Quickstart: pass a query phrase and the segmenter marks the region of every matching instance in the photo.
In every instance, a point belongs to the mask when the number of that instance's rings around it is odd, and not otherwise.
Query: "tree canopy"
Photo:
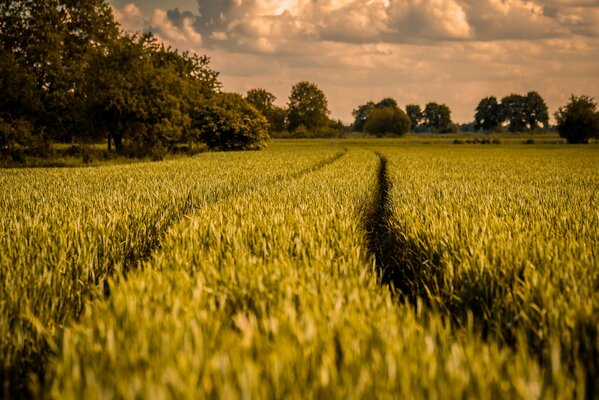
[[[395,99],[387,97],[376,103],[371,101],[359,106],[353,110],[352,114],[354,117],[353,130],[359,132],[365,132],[379,134],[379,132],[370,131],[366,130],[366,126],[374,111],[379,110],[389,109],[395,112],[404,113],[400,109]],[[380,132],[380,134],[386,133],[399,132],[400,128],[396,128],[384,132]],[[376,119],[380,121],[384,113],[377,113]],[[371,124],[371,130],[374,125]]]
[[[599,138],[599,112],[597,112],[597,104],[593,99],[583,95],[579,97],[572,95],[568,104],[559,108],[555,115],[557,122],[557,129],[561,137],[566,138],[569,143],[588,143],[590,138]]]
[[[273,94],[261,88],[255,88],[249,90],[246,95],[246,100],[258,110],[267,119],[271,132],[281,132],[285,130],[286,126],[287,112],[284,108],[280,107],[275,104],[276,98]]]
[[[295,131],[298,127],[302,126],[309,130],[312,130],[326,126],[329,122],[329,115],[328,102],[324,93],[316,84],[305,81],[301,81],[293,86],[289,97],[288,110],[288,127],[290,131]]]
[[[426,106],[423,113],[424,124],[432,131],[438,133],[448,133],[452,131],[451,111],[447,105],[443,104],[439,104],[434,102],[429,102]]]
[[[198,110],[194,120],[195,126],[199,129],[201,137],[210,147],[222,150],[256,150],[265,147],[268,139],[268,123],[263,115],[240,95],[235,93],[222,93],[213,97],[207,105]]]
[[[378,107],[371,111],[364,127],[364,131],[378,136],[382,136],[386,134],[402,135],[408,132],[411,126],[411,122],[406,114],[396,106],[388,106],[383,108],[378,108]]]
[[[406,105],[406,113],[408,116],[411,122],[411,130],[414,131],[419,127],[423,119],[423,113],[421,108],[420,105],[414,104],[408,104],[410,105]]]
[[[219,144],[218,148],[262,148],[264,119],[254,108],[236,98],[218,96],[218,101],[212,99],[221,91],[218,73],[210,68],[208,57],[174,50],[161,44],[150,34],[127,34],[121,31],[106,0],[77,1],[69,0],[16,0],[0,3],[0,89],[3,95],[0,101],[0,144],[5,155],[17,146],[44,145],[52,141],[66,142],[107,140],[109,148],[114,144],[118,153],[141,155],[159,153],[169,150],[177,143],[198,140],[206,136],[204,127],[201,136],[199,119],[204,108],[224,110],[232,116],[240,114],[244,119],[243,126],[230,127],[220,136],[229,138]],[[273,110],[273,118],[284,119],[272,103],[275,99],[267,96],[261,101]],[[249,144],[248,135],[258,137],[257,143]],[[231,144],[231,138],[241,140],[239,145]],[[235,103],[237,108],[227,105]]]
[[[501,125],[503,121],[503,111],[500,104],[494,96],[482,98],[477,107],[475,114],[475,128],[487,131],[497,130]]]

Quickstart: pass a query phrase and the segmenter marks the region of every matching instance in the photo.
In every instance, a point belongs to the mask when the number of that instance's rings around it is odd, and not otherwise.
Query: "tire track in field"
[[[415,306],[423,301],[426,306],[431,306],[429,284],[435,286],[443,277],[443,270],[438,253],[431,254],[421,250],[418,244],[410,240],[393,221],[394,216],[390,196],[393,183],[388,176],[388,159],[383,155],[375,151],[380,160],[378,183],[374,200],[370,213],[366,216],[367,239],[370,251],[375,257],[377,270],[379,274],[380,283],[389,286],[394,293],[403,297]],[[433,265],[426,270],[427,276],[421,276],[425,272],[418,267],[424,264]],[[444,309],[443,312],[451,315],[448,309]]]
[[[206,204],[212,204],[253,189],[253,185],[249,185],[238,191],[231,189],[224,191],[207,202],[200,202],[194,197],[192,189],[184,196],[177,200],[178,206],[166,205],[161,207],[148,218],[157,222],[150,226],[146,238],[133,245],[125,242],[121,253],[122,257],[115,258],[113,266],[107,275],[97,279],[96,286],[100,288],[105,298],[110,296],[110,288],[109,277],[114,278],[114,285],[121,279],[126,278],[128,271],[137,269],[143,261],[148,260],[154,252],[160,249],[161,243],[169,229],[184,218],[198,211]],[[23,355],[22,362],[18,362],[7,368],[0,366],[0,397],[20,399],[30,399],[35,397],[31,390],[30,384],[32,375],[39,384],[43,386],[48,354],[55,346],[56,338],[52,337],[44,338],[46,350],[35,354],[27,352]],[[337,161],[347,153],[347,148],[343,148],[333,155],[318,162],[313,165],[288,175],[280,174],[265,184],[270,185],[286,180],[293,180],[298,179],[307,174],[315,172]],[[84,302],[81,309],[74,314],[73,320],[77,320],[83,309],[89,300]]]
[[[388,174],[388,161],[384,155],[375,152],[380,160],[377,185],[374,200],[366,217],[365,222],[369,251],[374,255],[376,267],[380,284],[389,288],[393,294],[407,300],[414,308],[419,308],[423,305],[431,311],[440,313],[449,317],[453,321],[456,331],[469,324],[469,315],[474,317],[473,324],[484,339],[517,351],[518,345],[514,332],[507,328],[499,332],[494,332],[492,327],[481,318],[481,311],[477,304],[458,302],[454,304],[446,298],[431,301],[431,292],[437,290],[443,279],[444,270],[439,252],[430,253],[422,250],[418,244],[408,239],[398,226],[392,223],[393,217],[390,194],[393,185]],[[585,399],[595,399],[599,393],[597,374],[599,370],[597,340],[597,327],[590,321],[576,321],[575,333],[581,337],[581,347],[575,350],[580,358],[583,369],[585,388],[580,394]],[[532,357],[536,355],[541,370],[550,377],[551,361],[542,357],[542,344],[530,339],[528,334],[528,351]],[[568,373],[573,377],[576,372],[573,367]],[[426,271],[418,266],[428,264]]]
[[[403,261],[407,251],[398,251],[406,248],[407,244],[401,241],[402,235],[390,224],[393,214],[391,209],[390,198],[391,183],[388,174],[388,159],[380,153],[374,152],[380,159],[377,184],[373,203],[365,220],[368,247],[370,252],[374,257],[380,283],[389,286],[393,292],[407,297],[412,301],[416,301],[418,295],[412,291],[409,282],[413,281],[412,277],[408,274]]]

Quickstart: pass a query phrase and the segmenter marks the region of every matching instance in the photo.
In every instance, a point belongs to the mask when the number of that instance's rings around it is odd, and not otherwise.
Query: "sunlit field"
[[[424,138],[274,141],[265,151],[212,153],[162,162],[88,168],[0,170],[0,353],[3,397],[98,398],[381,398],[495,399],[594,398],[599,370],[599,146],[558,145],[549,135],[530,145],[500,137],[496,144],[454,143],[455,137],[441,141]]]

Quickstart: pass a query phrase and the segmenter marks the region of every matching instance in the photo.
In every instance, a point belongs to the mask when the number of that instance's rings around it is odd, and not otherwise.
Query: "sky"
[[[551,114],[567,102],[571,94],[586,95],[599,99],[599,0],[251,0],[111,0],[116,19],[125,30],[151,32],[167,45],[210,56],[212,68],[219,72],[224,91],[243,93],[252,88],[263,88],[274,94],[279,105],[284,106],[287,102],[292,85],[304,80],[316,83],[327,95],[332,117],[348,123],[353,120],[351,113],[358,105],[388,97],[395,98],[403,109],[406,104],[446,103],[451,109],[453,121],[462,123],[472,121],[475,109],[481,98],[493,95],[499,98],[513,93],[525,95],[528,91],[537,91],[546,101]]]

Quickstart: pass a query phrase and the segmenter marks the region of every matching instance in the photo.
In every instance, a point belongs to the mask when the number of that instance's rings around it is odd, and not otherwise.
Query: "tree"
[[[0,47],[0,102],[0,148],[2,157],[11,154],[15,145],[31,145],[33,140],[33,127],[34,117],[39,111],[41,106],[34,79],[28,71],[16,61],[14,55]]]
[[[193,123],[201,132],[201,136],[210,148],[214,148],[222,150],[251,150],[264,148],[268,139],[268,124],[264,116],[250,104],[240,94],[230,93],[222,93],[215,96],[207,106],[199,109]]]
[[[84,80],[87,78],[89,57],[93,52],[102,52],[107,44],[118,36],[118,29],[109,4],[103,0],[91,0],[83,2],[72,0],[15,0],[0,3],[0,43],[7,52],[12,53],[17,63],[28,71],[35,85],[40,106],[29,120],[36,125],[35,130],[37,134],[48,134],[54,139],[69,140],[83,132],[88,120],[85,115],[86,95],[82,88]]]
[[[371,111],[364,127],[364,131],[378,136],[382,136],[388,134],[402,135],[408,132],[411,126],[411,122],[406,114],[396,107],[388,106],[390,107],[376,108]]]
[[[285,124],[287,116],[286,110],[274,104],[276,98],[272,93],[260,88],[248,90],[246,96],[246,100],[265,116],[272,132],[280,132],[285,130]]]
[[[548,129],[549,123],[549,118],[548,109],[546,104],[544,100],[537,92],[532,91],[527,94],[526,98],[525,107],[525,112],[527,124],[529,129],[533,131],[540,127],[538,125],[542,125],[544,129]]]
[[[479,103],[476,109],[475,116],[475,126],[477,130],[491,131],[496,130],[500,127],[503,121],[502,108],[495,97],[493,96],[483,98]]]
[[[411,131],[415,131],[421,123],[423,119],[423,113],[421,109],[420,105],[412,104],[406,106],[406,113],[408,116],[411,122]]]
[[[510,132],[522,132],[527,130],[528,120],[526,109],[527,100],[525,96],[514,94],[504,97],[501,101],[501,105],[504,118],[509,123],[508,128]]]
[[[370,101],[365,104],[361,105],[357,108],[352,111],[352,114],[354,118],[353,130],[357,132],[361,132],[364,130],[364,126],[367,120],[370,113],[375,107],[375,102]]]
[[[208,67],[209,61],[208,57],[173,51],[161,45],[150,35],[124,35],[113,42],[106,52],[95,57],[92,65],[95,72],[94,79],[88,79],[87,94],[96,137],[108,137],[108,146],[113,140],[118,153],[124,153],[123,140],[127,138],[133,146],[132,152],[138,155],[160,152],[171,149],[175,143],[198,139],[199,131],[193,129],[191,117],[194,108],[203,106],[221,87],[217,79],[218,74]]]
[[[328,124],[330,111],[328,109],[328,102],[324,92],[321,91],[316,84],[304,81],[298,83],[293,86],[289,99],[288,110],[288,127],[291,132],[303,125],[307,130],[313,130]]]
[[[427,104],[423,113],[424,117],[425,124],[434,132],[439,133],[448,133],[452,131],[451,111],[447,105],[431,102]]]
[[[396,100],[392,98],[384,98],[375,105],[376,108],[382,109],[390,107],[390,108],[399,109],[399,107]]]
[[[569,102],[566,106],[559,108],[555,115],[557,122],[557,129],[561,137],[566,138],[569,143],[588,143],[590,138],[599,138],[599,112],[597,112],[597,104],[593,99],[583,95],[579,97],[572,95]]]
[[[274,105],[276,98],[273,94],[269,92],[264,89],[258,88],[248,90],[246,96],[246,100],[255,107],[258,111],[262,112],[265,116],[271,111]]]

